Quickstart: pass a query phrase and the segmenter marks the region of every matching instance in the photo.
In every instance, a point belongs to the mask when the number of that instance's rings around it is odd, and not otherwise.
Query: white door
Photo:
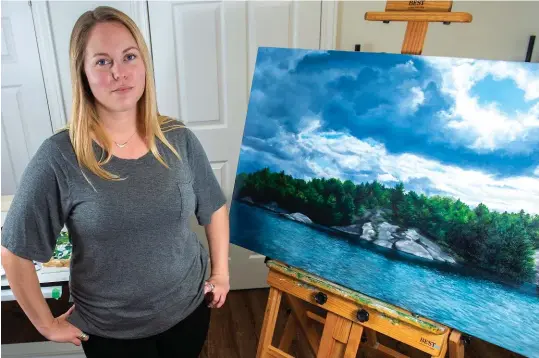
[[[2,181],[1,190],[1,195],[13,195],[17,187],[21,176],[30,159],[35,153],[43,141],[53,133],[47,102],[30,6],[27,1],[22,2],[2,2],[1,37],[1,51],[2,55],[1,64],[1,123],[2,127],[1,142],[2,161],[1,168],[1,177]]]
[[[188,2],[173,1],[169,2],[149,2],[150,27],[159,112],[183,120],[195,133],[205,148],[215,173],[230,203],[236,172],[252,77],[258,46],[296,47],[317,49],[320,45],[320,2],[276,1],[249,2],[235,1]],[[264,264],[264,257],[232,244],[230,256],[231,289],[266,287],[267,268]],[[202,228],[195,228],[204,245],[208,245]]]

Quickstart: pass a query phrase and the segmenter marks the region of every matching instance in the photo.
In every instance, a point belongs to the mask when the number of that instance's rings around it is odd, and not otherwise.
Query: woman
[[[11,287],[19,303],[35,327],[50,341],[81,343],[87,357],[197,357],[206,338],[211,307],[221,308],[229,290],[228,261],[229,230],[226,200],[217,182],[203,148],[193,133],[179,122],[159,115],[157,111],[152,69],[148,50],[140,31],[132,20],[120,11],[107,7],[99,7],[82,15],[74,26],[70,43],[71,72],[73,93],[72,114],[68,128],[46,139],[27,167],[5,221],[2,234],[2,261]],[[73,246],[70,287],[74,305],[63,316],[53,317],[42,295],[32,261],[45,262],[51,258],[57,237],[65,224],[68,229]],[[195,214],[200,224],[205,226],[210,249],[209,255],[189,227],[190,214]],[[211,276],[205,281],[208,261],[211,261]]]

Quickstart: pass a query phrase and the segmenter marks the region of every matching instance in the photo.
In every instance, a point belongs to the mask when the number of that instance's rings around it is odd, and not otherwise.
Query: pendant
[[[127,144],[127,142],[123,144],[119,144],[115,142],[116,145],[121,148],[125,147]]]

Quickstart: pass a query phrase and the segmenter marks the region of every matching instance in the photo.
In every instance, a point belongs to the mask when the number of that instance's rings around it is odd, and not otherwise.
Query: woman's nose
[[[111,73],[114,80],[126,79],[127,78],[127,74],[126,70],[123,65],[124,64],[120,64],[117,62],[115,62],[111,68]]]

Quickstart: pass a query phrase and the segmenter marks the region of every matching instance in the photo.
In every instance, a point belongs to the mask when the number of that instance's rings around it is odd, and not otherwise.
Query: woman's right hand
[[[66,313],[53,319],[53,321],[50,326],[46,328],[43,334],[48,340],[61,343],[66,343],[71,342],[77,346],[81,346],[81,341],[80,337],[83,332],[79,329],[67,321],[67,317],[73,312],[75,306],[73,305]],[[87,341],[90,337],[86,336],[83,341]]]
[[[70,342],[78,346],[81,346],[81,330],[69,323],[67,319],[73,312],[74,306],[61,316],[54,318],[52,313],[44,297],[34,264],[31,260],[16,255],[0,244],[0,254],[2,265],[6,272],[7,279],[19,305],[36,328],[43,336],[49,340],[57,342]],[[85,337],[85,341],[89,338]]]

